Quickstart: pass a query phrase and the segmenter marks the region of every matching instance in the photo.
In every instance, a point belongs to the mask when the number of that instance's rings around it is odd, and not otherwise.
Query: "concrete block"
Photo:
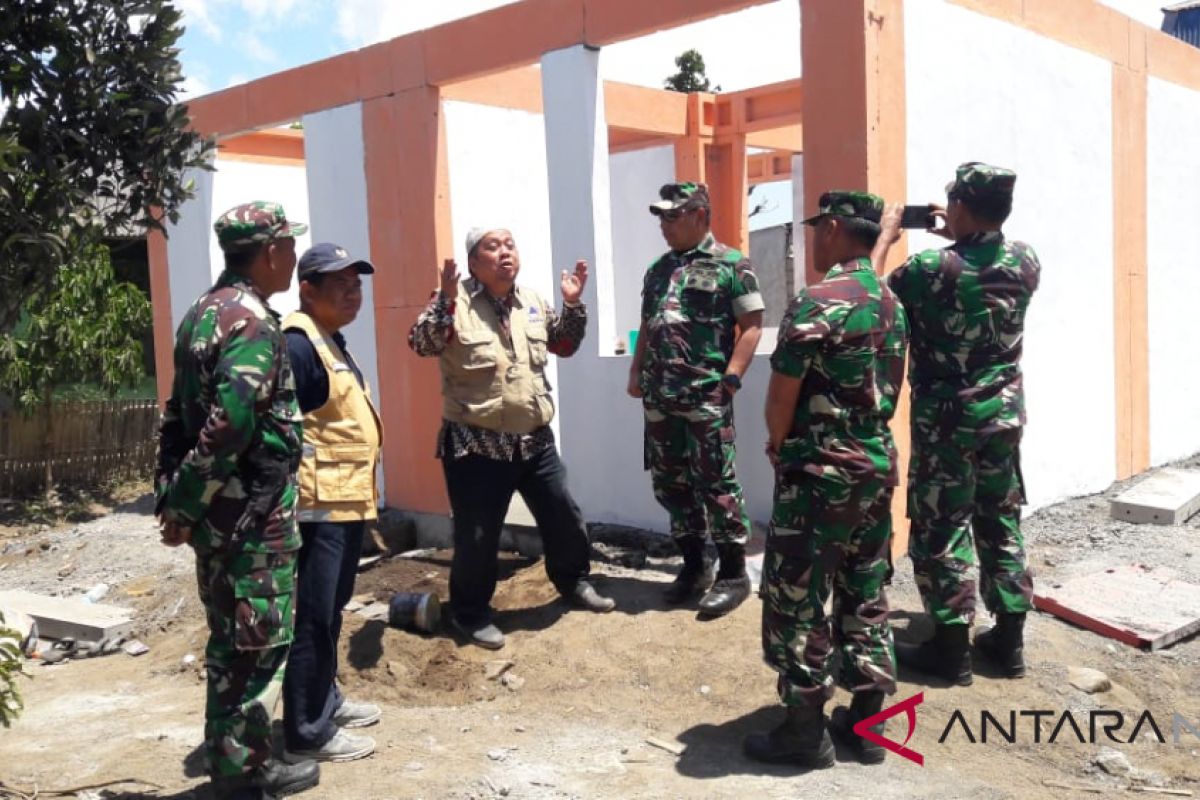
[[[1122,565],[1061,583],[1038,582],[1035,587],[1034,605],[1037,609],[1131,646],[1157,650],[1200,631],[1200,586],[1178,580],[1172,570],[1160,567],[1152,569],[1139,565]]]
[[[76,598],[62,598],[36,594],[23,590],[0,591],[0,605],[18,610],[30,616],[37,622],[39,637],[47,639],[73,638],[78,641],[97,641],[131,632],[133,626],[132,611],[105,604],[91,604]]]
[[[1115,519],[1137,523],[1180,524],[1200,510],[1200,472],[1177,469],[1164,469],[1142,481],[1124,492],[1111,502],[1111,516]]]

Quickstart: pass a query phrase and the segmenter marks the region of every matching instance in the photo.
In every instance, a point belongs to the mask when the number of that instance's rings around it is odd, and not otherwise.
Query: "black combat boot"
[[[255,772],[250,775],[249,784],[262,790],[267,797],[279,797],[299,793],[316,786],[319,781],[319,766],[315,760],[307,759],[294,764],[290,764],[278,759],[270,758]]]
[[[880,691],[865,691],[854,693],[850,707],[839,706],[831,713],[828,727],[834,738],[851,750],[859,762],[865,764],[879,764],[884,760],[886,752],[885,748],[856,734],[853,729],[856,724],[880,712],[884,699],[884,693]],[[876,734],[883,735],[886,722],[879,722],[868,729]]]
[[[995,626],[978,634],[975,639],[975,644],[980,653],[996,664],[1004,676],[1010,678],[1020,678],[1025,676],[1026,666],[1023,657],[1023,630],[1026,613],[999,613],[997,617]]]
[[[712,617],[722,616],[734,610],[746,600],[750,593],[750,581],[745,569],[745,547],[740,544],[722,544],[717,546],[719,558],[719,569],[711,589],[698,603],[701,614]]]
[[[919,644],[895,642],[895,653],[900,664],[924,673],[940,677],[955,685],[964,686],[971,685],[973,680],[969,642],[969,626],[965,624],[944,625],[936,624],[934,637]]]
[[[786,719],[769,733],[750,734],[743,742],[743,749],[746,755],[755,760],[769,763],[793,765],[811,769],[827,768],[833,765],[835,760],[835,748],[828,732],[822,706],[786,706]]]
[[[705,552],[705,540],[703,536],[689,535],[675,540],[683,555],[684,564],[676,578],[664,592],[664,599],[671,604],[682,604],[704,593],[712,585],[714,578],[713,564]]]

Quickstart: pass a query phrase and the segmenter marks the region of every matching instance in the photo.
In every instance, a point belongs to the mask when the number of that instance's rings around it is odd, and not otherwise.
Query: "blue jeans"
[[[338,732],[331,718],[344,700],[336,685],[338,645],[344,608],[352,596],[364,536],[365,522],[299,523],[302,540],[296,584],[296,618],[294,639],[286,668],[283,688],[285,741],[287,749],[292,751],[320,748]]]

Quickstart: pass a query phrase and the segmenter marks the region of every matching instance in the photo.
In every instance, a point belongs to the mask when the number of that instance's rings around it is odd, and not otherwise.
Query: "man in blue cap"
[[[362,276],[374,273],[374,266],[334,244],[320,243],[305,251],[298,264],[300,308],[283,322],[303,420],[303,452],[299,473],[298,521],[302,540],[297,581],[296,633],[284,681],[284,727],[287,756],[346,762],[372,754],[375,740],[346,731],[376,723],[382,714],[378,706],[346,700],[336,686],[337,648],[343,610],[352,595],[367,520],[377,518],[376,469],[383,437],[382,425],[360,367],[349,352],[342,330],[355,319],[362,305]]]

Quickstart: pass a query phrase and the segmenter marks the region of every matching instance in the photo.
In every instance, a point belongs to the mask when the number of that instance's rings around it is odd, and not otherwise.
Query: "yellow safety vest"
[[[360,385],[344,353],[310,316],[297,310],[285,318],[283,328],[303,330],[315,349],[327,373],[330,394],[324,405],[303,417],[303,455],[299,471],[299,499],[297,517],[300,522],[346,522],[376,518],[378,498],[376,468],[383,439],[383,425],[372,401],[369,385]]]

